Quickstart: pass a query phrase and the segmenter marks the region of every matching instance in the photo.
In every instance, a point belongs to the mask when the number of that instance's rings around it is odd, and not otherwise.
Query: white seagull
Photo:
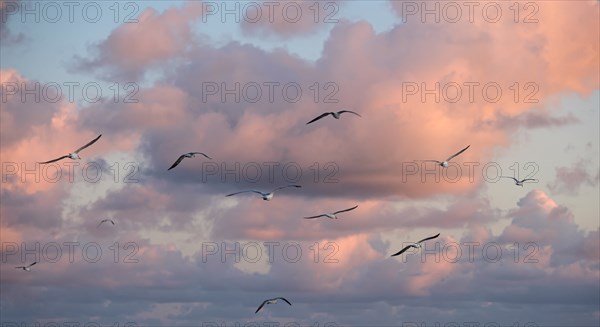
[[[432,160],[423,160],[426,162],[435,162],[437,163],[441,166],[445,168],[448,167],[449,163],[450,160],[464,152],[466,150],[471,146],[469,144],[468,146],[461,150],[444,161]]]
[[[255,315],[264,305],[269,304],[276,304],[278,301],[280,299],[284,301],[290,305],[291,306],[292,304],[286,299],[282,297],[278,297],[276,298],[264,300],[262,303],[255,312]]]
[[[38,262],[33,262],[33,263],[27,266],[23,266],[15,267],[17,269],[21,269],[25,271],[29,271],[31,270],[30,267],[31,267],[37,263]]]
[[[437,238],[440,234],[439,232],[437,235],[423,239],[416,243],[411,244],[403,248],[403,249],[396,253],[390,256],[397,256],[403,253],[410,248],[421,248],[421,243],[425,241]]]
[[[289,185],[285,186],[279,187],[268,193],[263,192],[256,190],[247,190],[234,193],[226,195],[226,197],[236,195],[241,193],[252,192],[260,194],[263,199],[264,200],[269,201],[273,198],[274,194],[275,191],[286,188],[293,187],[299,188],[302,186],[300,185]]]
[[[198,154],[202,155],[210,160],[212,160],[212,158],[205,154],[200,152],[190,152],[182,155],[178,158],[176,162],[172,164],[172,166],[167,170],[170,170],[174,168],[181,163],[181,161],[185,158],[194,158],[196,154]]]
[[[338,219],[338,217],[336,215],[340,213],[350,211],[355,209],[359,206],[357,205],[353,207],[348,209],[338,211],[331,213],[326,213],[314,216],[306,217],[303,218],[308,219],[312,219],[322,217],[327,217],[331,219]]]
[[[110,222],[113,225],[115,225],[115,222],[111,219],[105,219],[101,220],[99,224],[98,223],[97,228],[101,226],[99,225],[101,225],[106,222]]]
[[[351,113],[361,117],[358,113],[348,110],[340,110],[342,111],[334,112],[328,112],[324,113],[305,124],[307,125],[321,119],[326,116],[331,115],[336,119],[339,119],[341,114],[344,113]]]
[[[54,162],[67,158],[74,159],[78,159],[80,160],[81,158],[78,153],[86,148],[90,146],[98,140],[102,135],[101,133],[99,136],[85,145],[74,151],[74,152],[52,160],[44,162],[39,162],[39,164],[45,164]]]
[[[528,178],[521,180],[517,180],[516,178],[507,176],[501,176],[499,177],[505,178],[509,178],[514,180],[515,181],[515,185],[523,187],[523,183],[527,181],[532,181],[537,182],[538,180],[536,179]]]

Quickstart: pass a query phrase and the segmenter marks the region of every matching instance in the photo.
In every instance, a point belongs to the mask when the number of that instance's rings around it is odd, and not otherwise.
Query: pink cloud
[[[595,176],[587,170],[589,163],[585,160],[579,160],[570,167],[560,167],[556,168],[556,180],[548,185],[548,186],[552,192],[557,193],[578,194],[580,188],[585,185],[593,187],[597,186],[600,179],[600,171],[597,171]]]
[[[3,94],[7,99],[0,112],[2,136],[0,155],[3,159],[3,175],[2,190],[23,191],[29,194],[44,191],[57,190],[75,181],[75,169],[81,181],[82,168],[93,159],[112,151],[128,151],[139,145],[139,135],[121,135],[118,144],[111,140],[112,136],[103,132],[102,128],[85,129],[81,117],[86,117],[86,109],[81,109],[64,99],[51,103],[47,101],[36,101],[31,94],[22,99],[24,86],[30,88],[40,81],[29,80],[13,69],[0,71],[1,83],[18,85],[15,94]],[[82,161],[75,162],[69,158],[47,166],[37,164],[37,163],[57,158],[71,152],[95,138],[100,134],[104,134],[102,138],[91,147],[81,152]],[[143,117],[141,110],[137,108],[137,113]],[[77,166],[69,166],[66,162]],[[150,110],[156,107],[150,106]]]
[[[409,177],[402,167],[417,160],[442,158],[470,143],[471,148],[455,160],[459,163],[476,161],[482,163],[492,156],[494,148],[508,146],[515,128],[506,126],[506,120],[515,120],[526,126],[560,126],[574,121],[570,118],[555,118],[539,109],[544,100],[574,87],[568,80],[596,79],[593,70],[561,72],[561,78],[555,78],[548,62],[539,60],[539,54],[563,36],[546,37],[547,33],[563,35],[561,30],[547,27],[547,20],[540,20],[540,24],[528,25],[506,22],[496,24],[459,24],[441,27],[434,24],[408,23],[378,34],[367,22],[351,23],[343,20],[334,27],[325,45],[323,55],[314,65],[281,51],[265,52],[251,46],[231,43],[221,48],[204,47],[176,53],[189,59],[189,64],[171,67],[166,73],[173,86],[156,85],[140,92],[143,99],[135,106],[116,105],[108,115],[103,107],[94,108],[85,120],[89,127],[99,123],[119,133],[140,133],[147,142],[144,150],[156,167],[167,166],[179,152],[200,147],[231,167],[234,162],[293,161],[310,166],[317,157],[322,164],[331,161],[338,164],[340,183],[317,189],[321,192],[349,196],[390,196],[426,197],[436,194],[469,194],[484,184],[478,169],[473,181],[467,178],[467,166],[462,166],[462,177],[456,182],[421,182],[421,172]],[[337,104],[312,103],[305,99],[293,104],[280,99],[273,103],[263,101],[258,103],[236,102],[230,97],[223,103],[220,96],[204,99],[202,83],[208,81],[227,84],[270,81],[297,81],[307,87],[316,81],[334,81],[339,87]],[[438,82],[442,84],[471,82],[479,83],[474,102],[468,101],[467,86],[460,103],[436,102],[430,94],[423,103],[420,95],[402,96],[403,87],[407,83],[425,84],[430,89]],[[509,88],[517,81],[521,86],[533,80],[540,87],[535,97],[543,101],[537,104],[515,102]],[[322,112],[349,108],[360,112],[364,118],[344,117],[339,121],[326,119],[305,127],[304,123]],[[505,91],[498,102],[484,101],[481,94],[482,85],[495,82]],[[143,117],[139,115],[147,105],[162,118],[172,112],[169,120]],[[580,12],[584,17],[581,21],[591,27],[595,24],[591,12]],[[186,168],[198,177],[201,166]],[[515,46],[497,48],[508,39]],[[589,41],[578,36],[576,47]],[[132,122],[135,116],[140,121],[133,126],[121,122]],[[231,70],[231,74],[223,76],[223,69]],[[598,86],[591,84],[586,92]]]
[[[95,47],[96,58],[92,59],[80,58],[78,65],[80,69],[91,71],[101,68],[107,68],[120,77],[135,78],[150,66],[179,55],[187,50],[194,37],[189,24],[201,15],[202,11],[201,2],[192,2],[185,5],[181,9],[171,8],[160,14],[152,8],[148,8],[140,14],[136,23],[126,23],[116,29],[102,42]]]
[[[288,239],[305,240],[316,240],[324,238],[339,238],[364,233],[375,233],[398,229],[405,230],[416,228],[459,228],[473,224],[483,224],[500,218],[499,213],[489,207],[489,203],[485,200],[469,198],[440,209],[426,206],[404,206],[400,210],[388,201],[366,200],[346,200],[342,199],[305,197],[308,191],[300,189],[278,194],[273,201],[267,202],[262,200],[255,194],[237,196],[239,204],[227,209],[222,208],[210,210],[207,214],[214,223],[213,237],[228,239],[255,239],[264,241]],[[349,208],[358,205],[356,209],[340,214],[338,219],[321,218],[315,219],[303,219],[306,217]]]
[[[447,260],[441,260],[438,262],[430,259],[419,266],[417,275],[413,277],[409,277],[407,282],[408,286],[409,294],[419,296],[426,296],[431,294],[431,290],[441,281],[459,270],[459,265],[453,263]]]

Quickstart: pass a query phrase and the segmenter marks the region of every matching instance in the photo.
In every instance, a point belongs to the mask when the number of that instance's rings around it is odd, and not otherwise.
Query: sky
[[[600,5],[598,1],[241,1],[95,1],[49,2],[0,0],[0,160],[3,164],[0,191],[0,326],[598,326],[600,322]],[[98,141],[80,152],[81,160],[67,158],[53,163],[39,164],[74,151],[99,135]],[[226,196],[246,189],[267,192],[288,185],[301,185],[277,190],[268,202],[255,192]],[[440,233],[437,237],[394,257],[406,245]],[[326,117],[307,125],[315,116],[344,109],[356,112]],[[334,218],[303,218],[357,207]],[[184,152],[206,153],[182,160],[174,169],[168,169]],[[290,301],[268,304],[255,313],[264,300],[280,296]],[[469,146],[444,167],[428,160],[442,161]],[[518,186],[513,179],[531,179]],[[15,268],[32,264],[30,271]]]

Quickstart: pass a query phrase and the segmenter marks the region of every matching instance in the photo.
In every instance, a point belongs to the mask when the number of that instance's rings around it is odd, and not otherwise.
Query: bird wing
[[[40,164],[46,164],[58,161],[69,157],[69,155],[65,155],[61,157],[59,157],[59,158],[44,162],[37,162]]]
[[[185,157],[185,155],[181,155],[177,160],[177,161],[172,164],[172,166],[167,170],[170,170],[176,167]]]
[[[469,145],[463,149],[450,157],[445,161],[449,161],[453,158],[459,155],[469,148],[471,146]]]
[[[263,302],[258,308],[255,312],[255,314],[258,313],[259,310],[264,306],[267,301],[263,301]]]
[[[440,234],[439,232],[437,235],[423,239],[418,242],[419,243],[421,243],[428,240],[437,238]]]
[[[516,182],[519,182],[516,178],[508,176],[499,176],[502,178],[508,178],[512,179]]]
[[[275,189],[271,192],[271,193],[281,189],[292,187],[300,188],[302,186],[300,185],[289,185],[285,186],[279,187]]]
[[[305,124],[307,125],[316,121],[328,115],[333,114],[330,112],[326,112],[328,113],[324,113],[317,117],[313,119],[307,123]]]
[[[348,110],[341,110],[343,111],[339,111],[338,114],[341,114],[346,112],[354,114],[360,117],[362,117],[362,116],[355,112]]]
[[[279,297],[275,299],[280,299],[284,301],[290,305],[291,307],[292,304],[286,299],[282,297]]]
[[[97,226],[97,228],[99,228],[101,224],[105,222],[103,219]]]
[[[350,211],[355,209],[359,206],[358,205],[354,206],[354,207],[343,210],[337,211],[333,213],[334,215],[340,213]]]
[[[326,216],[325,214],[321,214],[319,215],[307,217],[303,217],[306,219],[312,219],[321,217]]]
[[[252,192],[260,194],[262,197],[263,193],[263,192],[255,190],[244,190],[246,191],[241,191],[233,193],[226,195],[226,197],[227,197],[239,194],[241,193]]]
[[[23,266],[18,266],[20,267],[15,267],[15,269],[22,269],[26,267]]]
[[[412,247],[415,247],[412,245],[408,245],[398,252],[390,256],[394,257],[392,256],[397,256],[403,253],[407,250]]]
[[[115,222],[113,220],[109,220],[113,226],[114,224],[115,226]]]
[[[191,152],[191,154],[198,154],[202,155],[207,158],[211,160],[212,160],[212,158],[205,154],[200,152]]]
[[[85,145],[74,151],[76,153],[78,153],[84,149],[88,147],[97,141],[102,135],[101,133],[100,135]]]
[[[440,164],[443,162],[436,160],[420,160],[423,162],[434,162]]]
[[[529,179],[524,179],[520,182],[531,181],[537,181],[535,182],[539,181],[537,179],[527,178]]]
[[[31,267],[37,263],[38,262],[32,262],[34,263],[30,264],[27,268]]]

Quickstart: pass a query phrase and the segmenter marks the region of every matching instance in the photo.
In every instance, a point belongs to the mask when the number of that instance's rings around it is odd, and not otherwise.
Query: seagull
[[[421,243],[425,241],[437,238],[440,234],[439,232],[437,235],[423,239],[416,243],[411,244],[403,248],[403,249],[396,253],[390,256],[397,256],[403,253],[410,248],[421,248]]]
[[[21,269],[25,271],[31,271],[30,267],[31,267],[37,263],[38,262],[33,262],[33,263],[27,266],[23,266],[15,267],[17,269]]]
[[[359,206],[357,205],[353,207],[348,209],[337,211],[333,213],[327,213],[314,216],[306,217],[303,218],[308,219],[312,219],[322,217],[327,217],[331,219],[338,219],[338,217],[336,215],[340,213],[350,211],[355,209]]]
[[[106,222],[110,222],[113,225],[115,225],[115,222],[111,219],[104,219],[98,224],[97,228],[101,226],[100,225]]]
[[[499,177],[505,178],[509,178],[514,180],[515,181],[515,185],[523,187],[523,183],[527,181],[533,181],[537,182],[538,180],[536,179],[528,178],[521,180],[517,180],[516,178],[507,176],[501,176]]]
[[[291,306],[292,304],[286,299],[282,297],[278,297],[276,298],[264,300],[262,303],[255,312],[255,314],[266,304],[276,304],[278,301],[280,299],[284,301],[290,305]]]
[[[213,160],[209,156],[203,153],[199,152],[190,152],[182,155],[178,158],[176,162],[172,164],[172,166],[167,170],[170,170],[174,168],[181,163],[181,161],[185,158],[194,158],[196,154],[198,154],[202,155],[210,160]]]
[[[261,195],[263,199],[264,200],[269,201],[273,198],[274,194],[275,191],[286,188],[293,187],[299,188],[302,186],[300,185],[289,185],[285,186],[279,187],[268,193],[263,192],[256,190],[250,190],[242,191],[226,195],[226,197],[227,197],[242,193],[251,192],[257,193]]]
[[[340,110],[342,111],[334,112],[328,112],[324,113],[305,124],[307,125],[316,121],[328,115],[332,115],[335,119],[339,119],[341,114],[346,112],[354,114],[360,117],[363,117],[358,114],[358,113],[348,110]]]
[[[455,154],[449,157],[449,158],[442,162],[437,160],[423,160],[426,162],[435,162],[439,164],[441,166],[445,168],[448,167],[449,163],[450,160],[459,155],[469,148],[470,146],[469,144],[468,146],[461,150]]]
[[[58,161],[67,158],[74,159],[78,159],[80,160],[81,158],[78,153],[86,148],[90,146],[98,140],[102,135],[101,133],[99,136],[85,145],[76,150],[72,153],[65,155],[56,159],[44,162],[39,162],[39,164],[46,164]]]

